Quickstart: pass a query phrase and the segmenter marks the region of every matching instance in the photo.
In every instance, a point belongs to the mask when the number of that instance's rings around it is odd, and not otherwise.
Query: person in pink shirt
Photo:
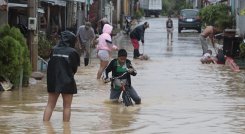
[[[111,52],[114,50],[118,50],[118,47],[116,45],[112,44],[112,39],[110,34],[111,34],[113,27],[111,25],[107,24],[105,24],[103,28],[103,33],[99,36],[98,40],[97,51],[97,56],[100,60],[100,67],[97,73],[97,79],[100,79],[102,74],[104,70],[107,66],[109,64]]]

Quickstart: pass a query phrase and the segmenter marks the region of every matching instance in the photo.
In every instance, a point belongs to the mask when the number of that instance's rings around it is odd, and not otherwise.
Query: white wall
[[[237,14],[236,15],[236,21],[237,29],[239,29],[240,35],[241,33],[244,37],[245,33],[245,24],[244,26],[245,22],[245,16],[241,16]],[[240,10],[245,8],[245,1],[243,0],[235,0],[236,4],[235,4],[237,12],[238,14],[240,11]]]

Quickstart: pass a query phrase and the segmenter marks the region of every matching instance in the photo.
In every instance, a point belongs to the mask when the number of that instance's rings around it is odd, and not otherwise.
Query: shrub
[[[144,10],[140,8],[140,9],[135,12],[135,16],[133,16],[137,19],[140,19],[144,14]]]
[[[243,41],[242,41],[239,46],[240,48],[240,58],[245,59],[245,42]]]
[[[52,46],[52,41],[49,41],[46,37],[45,35],[40,33],[39,35],[38,44],[38,55],[44,59],[48,59],[50,54],[51,49],[53,45]]]
[[[230,7],[224,4],[218,4],[214,5],[211,5],[207,6],[202,9],[201,8],[200,15],[202,19],[203,23],[203,24],[208,25],[214,25],[218,27],[222,31],[227,28],[232,28],[234,20],[234,17],[231,15],[229,15],[230,9]]]
[[[1,67],[0,71],[0,75],[5,77],[8,78],[16,87],[20,82],[20,76],[22,73],[22,69],[23,71],[23,81],[22,85],[27,85],[28,83],[29,77],[31,70],[31,66],[30,62],[29,53],[25,38],[18,28],[12,27],[8,25],[3,25],[5,26],[0,27],[0,67]]]

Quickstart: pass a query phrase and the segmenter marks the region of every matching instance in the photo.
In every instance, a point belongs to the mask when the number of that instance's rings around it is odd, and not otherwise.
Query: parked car
[[[180,12],[178,20],[178,33],[181,33],[181,30],[186,29],[194,29],[198,31],[198,33],[201,33],[201,19],[199,15],[199,10],[197,9],[182,9]]]

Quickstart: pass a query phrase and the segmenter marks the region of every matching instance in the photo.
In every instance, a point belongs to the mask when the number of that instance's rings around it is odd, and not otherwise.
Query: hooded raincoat
[[[76,50],[74,48],[76,38],[75,34],[69,31],[65,31],[61,33],[61,39],[59,43],[54,47],[50,56],[50,59],[48,63],[47,74],[47,88],[48,92],[64,93],[69,94],[76,94],[77,92],[76,82],[75,81],[74,76],[77,71],[77,69],[80,64],[80,57]]]
[[[97,47],[97,50],[105,50],[112,51],[112,50],[117,48],[118,47],[112,44],[112,39],[110,34],[111,34],[113,27],[111,25],[107,24],[105,24],[103,28],[103,33],[100,35],[98,40],[99,40]]]

